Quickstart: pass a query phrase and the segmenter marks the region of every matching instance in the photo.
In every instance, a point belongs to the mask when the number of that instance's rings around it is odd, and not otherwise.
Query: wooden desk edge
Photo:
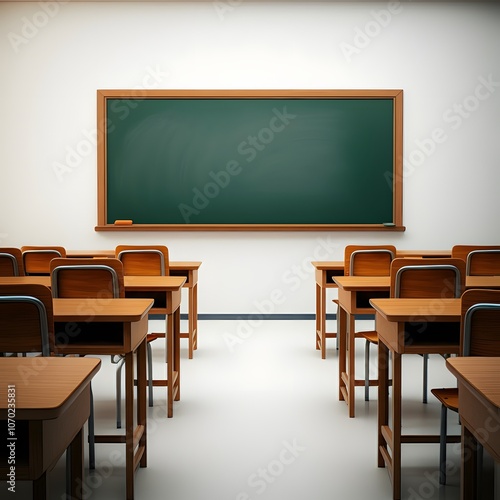
[[[84,364],[89,366],[87,374],[72,391],[68,394],[66,398],[57,405],[53,406],[48,406],[27,408],[21,407],[16,408],[16,414],[20,420],[51,420],[60,417],[64,412],[76,399],[99,371],[101,367],[101,359],[89,357],[87,358],[56,358],[59,360],[71,360],[63,362],[68,365],[68,369],[71,369],[70,364],[75,362],[84,365]],[[8,409],[0,407],[0,413],[6,413]],[[12,360],[20,360],[17,358],[5,358],[5,361]],[[21,386],[17,385],[18,390],[22,390]],[[43,362],[44,357],[38,362]],[[21,359],[31,359],[29,358],[19,358]],[[0,419],[4,417],[0,416]]]
[[[378,298],[369,300],[371,307],[386,320],[392,322],[399,322],[408,321],[411,314],[411,320],[416,321],[425,320],[432,317],[433,321],[451,321],[450,316],[455,316],[460,317],[460,299],[434,299],[444,305],[452,306],[457,310],[453,313],[448,312],[442,313],[434,309],[429,304],[429,299],[395,298]],[[384,304],[390,303],[394,304],[394,301],[398,301],[401,304],[415,304],[410,313],[407,311],[391,313],[384,309]],[[427,304],[426,308],[421,306]]]
[[[461,365],[466,365],[466,369],[470,370],[469,364],[479,363],[478,364],[477,372],[479,377],[484,377],[488,373],[489,362],[491,362],[500,369],[500,358],[496,357],[482,357],[478,360],[473,357],[455,357],[446,359],[446,365],[448,369],[457,379],[460,382],[475,392],[481,395],[488,403],[497,408],[500,408],[500,398],[493,399],[484,388],[479,387],[473,383],[461,369]],[[499,390],[495,392],[498,394]]]
[[[120,301],[124,301],[127,305],[128,313],[121,316],[115,312],[95,315],[95,311],[82,309],[82,322],[84,317],[97,317],[97,321],[118,321],[137,322],[147,316],[154,303],[154,299],[140,298],[119,298],[107,300]],[[63,312],[64,306],[72,303],[85,304],[85,300],[90,304],[96,304],[96,299],[79,299],[53,298],[54,318],[54,322],[66,322],[75,321],[75,314],[74,309],[68,313]],[[143,302],[143,305],[140,309],[140,313],[131,314],[128,306],[135,304],[139,305]]]
[[[81,257],[100,257],[115,258],[115,250],[67,250],[67,256],[72,258]],[[201,265],[203,261],[170,261],[169,263],[170,267],[173,267],[177,269],[187,269],[185,270],[198,269]]]

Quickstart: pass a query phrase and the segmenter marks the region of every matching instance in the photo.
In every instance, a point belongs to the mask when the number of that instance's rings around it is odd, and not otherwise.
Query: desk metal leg
[[[392,368],[393,372],[392,383],[392,458],[392,468],[393,496],[393,500],[399,500],[401,497],[401,443],[402,421],[402,356],[396,352],[392,352],[393,364]]]
[[[147,467],[147,421],[146,400],[147,360],[147,342],[146,340],[138,346],[136,358],[137,364],[137,425],[139,429],[142,429],[142,434],[139,438],[138,449],[136,455],[140,460],[139,464],[141,468]],[[137,464],[137,458],[135,458],[133,463]]]
[[[46,472],[44,472],[39,478],[33,481],[33,500],[47,500],[47,489]]]
[[[478,462],[478,443],[472,432],[468,429],[466,425],[462,425],[461,440],[461,465],[460,492],[460,500],[472,500],[477,498],[478,486],[479,485],[477,472]]]
[[[176,374],[175,395],[174,400],[176,401],[180,400],[180,306],[173,314],[173,327],[174,349],[174,370]]]
[[[69,482],[67,485],[67,493],[69,494],[69,498],[79,500],[82,498],[82,487],[84,476],[83,458],[84,454],[84,433],[82,427],[71,443],[68,449],[70,456],[67,466],[69,466]]]
[[[189,359],[193,359],[193,351],[197,349],[197,284],[195,284],[190,288],[188,290],[188,335],[189,341],[188,345],[189,349]]]
[[[316,284],[316,349],[321,351],[322,359],[325,359],[326,355],[325,340],[324,335],[326,327],[325,315],[326,301],[326,290],[317,283]]]
[[[167,327],[167,335],[166,339],[167,343],[167,371],[168,375],[167,380],[167,417],[173,417],[173,402],[180,400],[180,307],[174,312],[166,317]]]
[[[326,318],[327,314],[327,309],[326,304],[327,300],[327,289],[316,281],[316,316],[315,320],[316,332],[316,343],[315,341],[316,350],[320,350],[322,359],[326,359],[326,338],[337,338],[337,349],[339,348],[338,333],[334,332],[327,332]]]
[[[136,352],[137,372],[137,400],[136,415],[137,419],[136,426],[134,426],[134,353],[130,352],[125,355],[125,427],[126,485],[126,496],[127,500],[134,500],[134,474],[138,466],[143,467],[147,467],[147,440],[146,415],[146,339],[138,347]]]
[[[389,350],[383,343],[379,341],[378,346],[378,378],[379,382],[378,389],[378,444],[377,463],[378,467],[385,467],[385,459],[390,459],[387,450],[387,444],[384,435],[389,423]]]
[[[197,350],[198,346],[197,341],[198,337],[197,333],[198,313],[197,278],[193,278],[190,274],[184,276],[186,276],[192,285],[188,287],[188,331],[180,334],[180,338],[188,338],[188,358],[193,359],[194,350]]]
[[[345,310],[339,306],[337,314],[338,322],[337,322],[339,345],[339,360],[338,364],[339,376],[339,400],[348,402],[348,396],[346,384],[347,362],[347,315]]]
[[[347,314],[346,326],[348,327],[347,333],[348,345],[348,351],[347,384],[348,399],[347,400],[349,418],[355,418],[355,388],[356,384],[355,377],[355,341],[356,337],[355,326],[355,316],[352,314]]]
[[[387,467],[392,482],[393,500],[400,500],[401,496],[401,442],[402,406],[401,402],[402,392],[402,356],[392,350],[392,406],[391,410],[392,420],[392,430],[389,424],[389,349],[379,340],[378,355],[378,467]]]
[[[132,352],[125,353],[125,450],[126,472],[126,496],[127,500],[134,500],[134,475],[135,471],[134,462],[134,407],[133,403],[134,393],[134,361]],[[140,382],[138,378],[138,387]]]

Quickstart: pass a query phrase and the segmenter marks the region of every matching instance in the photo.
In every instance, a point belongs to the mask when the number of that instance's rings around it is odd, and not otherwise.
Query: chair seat
[[[458,412],[458,388],[432,388],[431,392],[440,402],[443,405],[448,409],[453,411]]]
[[[358,332],[360,336],[370,343],[378,345],[378,335],[377,331],[360,331],[362,332]]]

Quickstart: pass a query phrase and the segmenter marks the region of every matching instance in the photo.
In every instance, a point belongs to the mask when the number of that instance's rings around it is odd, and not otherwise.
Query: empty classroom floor
[[[166,388],[155,387],[155,406],[148,409],[148,467],[137,471],[135,491],[137,500],[345,500],[384,500],[392,498],[390,480],[386,469],[377,467],[377,396],[375,387],[371,388],[371,401],[365,403],[363,387],[356,390],[356,418],[348,418],[346,404],[338,400],[338,361],[334,338],[328,340],[327,359],[322,360],[314,345],[314,321],[304,320],[207,320],[199,322],[199,347],[190,361],[187,355],[187,340],[181,339],[181,400],[175,403],[173,419],[166,419]],[[402,500],[434,499],[453,500],[459,499],[459,444],[448,445],[449,474],[447,486],[441,488],[437,482],[439,449],[438,444],[405,444],[402,457]],[[405,432],[439,433],[440,406],[431,394],[427,405],[422,403],[422,357],[415,355],[403,356],[403,423]],[[124,452],[121,445],[97,444],[96,449],[96,471],[86,475],[82,498],[97,500],[125,499]],[[104,355],[101,370],[93,381],[97,433],[115,432],[115,365]],[[429,366],[429,387],[452,386],[455,382],[440,356],[431,356]],[[49,475],[50,500],[64,500],[64,458]],[[164,376],[164,343],[157,339],[153,344],[155,378]],[[356,346],[357,370],[362,379],[364,341],[359,339]],[[29,498],[30,485],[18,483],[17,494],[8,498]],[[450,429],[458,431],[457,418],[452,414],[449,418]],[[376,351],[372,347],[371,370],[376,372]],[[159,331],[164,323],[154,320],[152,331]],[[358,329],[373,325],[368,321],[358,323]]]

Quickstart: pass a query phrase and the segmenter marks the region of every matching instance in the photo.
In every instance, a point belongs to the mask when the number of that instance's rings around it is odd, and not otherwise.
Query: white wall
[[[390,243],[405,249],[446,249],[457,243],[500,243],[500,7],[494,4],[434,3],[241,2],[233,1],[191,2],[0,3],[0,96],[0,246],[20,246],[24,244],[60,244],[69,249],[112,248],[119,243],[160,243],[168,245],[173,260],[201,260],[199,295],[200,313],[258,313],[266,302],[270,313],[314,313],[314,276],[310,260],[341,260],[346,243]],[[176,232],[114,233],[96,232],[96,148],[92,143],[96,125],[96,89],[143,88],[332,88],[399,88],[404,90],[404,223],[408,229],[403,233],[335,232]],[[70,171],[56,176],[54,164],[68,164],[70,151],[80,151],[80,157],[72,160]]]

